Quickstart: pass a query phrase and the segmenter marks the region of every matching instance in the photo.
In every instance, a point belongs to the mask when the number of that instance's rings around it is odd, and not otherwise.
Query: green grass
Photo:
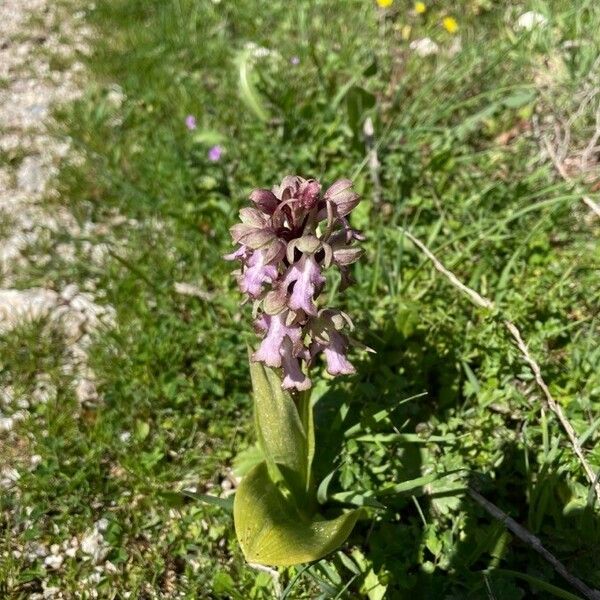
[[[244,565],[228,512],[173,493],[192,485],[202,492],[218,489],[236,455],[252,443],[246,342],[253,343],[248,306],[242,308],[229,265],[220,257],[231,248],[228,231],[252,187],[272,185],[288,172],[332,180],[351,175],[364,199],[353,221],[367,234],[366,257],[355,269],[356,285],[335,300],[355,319],[358,337],[378,354],[356,357],[358,375],[317,387],[322,395],[317,406],[318,477],[337,467],[328,491],[370,493],[432,473],[456,473],[380,499],[386,506],[359,524],[342,553],[304,569],[287,569],[280,578],[289,598],[512,599],[533,597],[536,581],[570,589],[534,552],[507,534],[463,494],[467,479],[476,481],[483,494],[536,534],[578,577],[599,588],[600,518],[587,501],[589,487],[558,423],[543,408],[531,374],[496,318],[470,306],[402,235],[401,226],[423,239],[464,282],[489,297],[520,327],[578,435],[588,432],[584,447],[594,469],[600,468],[599,428],[594,426],[600,405],[598,222],[589,219],[578,190],[559,179],[527,123],[544,121],[552,106],[571,112],[570,99],[587,78],[600,45],[600,9],[592,2],[438,2],[419,18],[401,1],[385,20],[370,0],[295,2],[202,2],[198,0],[98,0],[85,18],[100,32],[88,64],[91,79],[83,99],[61,113],[61,127],[85,158],[84,166],[65,166],[60,175],[60,198],[81,221],[108,222],[116,212],[134,220],[91,235],[93,242],[110,244],[106,265],[90,262],[84,240],[76,240],[76,262],[53,261],[20,274],[19,287],[93,281],[102,301],[115,306],[118,326],[95,341],[90,358],[104,399],[98,406],[78,407],[50,344],[28,331],[5,337],[0,352],[0,377],[27,394],[36,373],[47,371],[56,382],[58,395],[19,425],[28,454],[42,457],[36,469],[20,469],[19,493],[0,496],[0,587],[8,597],[27,598],[47,580],[72,596],[95,587],[100,598],[172,598],[273,598],[271,577]],[[29,563],[12,555],[29,542],[58,543],[85,534],[99,518],[108,518],[109,569],[93,584],[91,562],[68,558],[58,572],[45,572],[42,559]],[[376,208],[360,130],[367,112],[375,120],[383,204]],[[514,31],[515,17],[532,8],[547,14],[550,26],[527,33]],[[240,88],[240,68],[250,42],[271,49],[272,55],[249,62],[251,87]],[[428,35],[443,48],[438,57],[420,58],[408,49],[409,41]],[[452,57],[447,51],[454,39],[439,26],[443,14],[457,16],[463,48]],[[212,294],[210,301],[178,295],[172,287],[179,281],[191,282]],[[591,106],[576,123],[574,144],[585,145],[595,110]],[[549,87],[536,84],[548,56],[563,66]],[[217,140],[226,151],[220,163],[209,163],[206,151]],[[189,133],[183,124],[186,114],[195,114],[199,129]],[[119,107],[108,93],[116,82],[125,96]],[[517,133],[508,144],[498,138],[513,128]],[[582,42],[566,51],[565,40]]]

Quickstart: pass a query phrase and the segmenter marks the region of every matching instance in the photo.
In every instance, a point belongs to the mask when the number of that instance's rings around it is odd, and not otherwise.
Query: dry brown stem
[[[589,588],[586,584],[567,570],[563,563],[558,560],[554,555],[543,546],[539,538],[534,535],[474,489],[469,487],[469,495],[493,517],[501,522],[510,531],[518,538],[537,552],[572,586],[590,600],[600,600],[600,591]]]
[[[568,183],[574,184],[574,181],[567,171],[563,163],[549,141],[544,135],[543,139],[546,150],[555,168],[561,177]],[[600,206],[587,195],[582,195],[582,200],[600,219]],[[595,134],[592,142],[592,147],[595,146],[597,139]],[[583,161],[585,156],[585,152],[581,160]],[[600,130],[597,130],[598,135],[600,136]],[[587,158],[585,158],[585,164],[587,164]]]

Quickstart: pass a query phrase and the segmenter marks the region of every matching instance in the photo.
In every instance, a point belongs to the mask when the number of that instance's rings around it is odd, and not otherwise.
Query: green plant
[[[249,196],[255,207],[240,210],[241,222],[231,228],[232,238],[240,247],[225,258],[240,261],[242,266],[237,278],[241,289],[254,303],[255,325],[264,335],[258,350],[250,355],[256,433],[263,460],[245,476],[235,497],[234,514],[237,535],[247,560],[252,563],[283,566],[315,561],[335,550],[348,536],[360,514],[357,509],[327,520],[320,514],[312,469],[315,450],[313,411],[309,392],[312,382],[301,365],[312,366],[319,352],[324,354],[329,375],[349,374],[356,371],[346,357],[348,339],[341,329],[353,325],[348,316],[327,306],[319,309],[315,300],[323,292],[326,281],[323,272],[334,265],[348,283],[348,266],[360,257],[361,250],[352,244],[363,237],[349,226],[347,217],[360,201],[349,180],[338,180],[322,195],[319,182],[298,177],[287,177],[272,190],[256,190]],[[283,376],[279,376],[272,368],[281,368]]]

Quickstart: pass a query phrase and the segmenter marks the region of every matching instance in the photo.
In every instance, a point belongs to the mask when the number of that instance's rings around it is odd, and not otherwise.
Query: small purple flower
[[[190,114],[186,116],[185,123],[187,129],[191,131],[196,129],[197,127],[197,122],[195,116]]]
[[[311,387],[311,381],[305,372],[319,353],[324,355],[328,373],[333,376],[354,373],[354,368],[346,356],[349,340],[342,330],[353,325],[349,317],[342,312],[327,308],[319,308],[317,302],[326,285],[325,270],[333,266],[342,274],[342,286],[350,282],[349,266],[360,258],[362,251],[354,244],[364,238],[349,225],[347,217],[359,201],[359,196],[352,189],[352,181],[345,179],[337,181],[323,193],[319,181],[289,175],[271,190],[255,189],[250,196],[253,206],[240,210],[240,221],[230,229],[233,240],[240,247],[224,258],[242,262],[237,279],[242,292],[255,303],[255,328],[262,336],[262,340],[252,359],[283,371],[282,387],[286,389],[305,390]]]
[[[332,375],[351,374],[355,372],[355,368],[353,366],[348,360],[345,353],[347,348],[348,343],[344,336],[336,331],[331,333],[331,339],[329,345],[324,348],[324,352],[327,365],[327,372]]]
[[[300,341],[301,333],[300,327],[286,325],[287,316],[284,312],[274,316],[266,315],[264,319],[257,323],[257,327],[262,328],[266,322],[267,328],[266,334],[253,358],[256,361],[263,362],[269,366],[274,367],[280,367],[282,360],[281,344],[286,337],[297,345]]]
[[[285,389],[295,389],[302,391],[311,388],[311,380],[301,370],[299,358],[294,353],[294,346],[290,336],[285,336],[281,344],[280,351],[284,376],[282,386]]]
[[[289,299],[289,307],[295,311],[301,310],[310,315],[317,316],[317,310],[313,300],[317,290],[324,285],[326,279],[322,276],[320,268],[313,256],[304,254],[299,260],[290,266],[282,283],[283,289],[289,289],[293,284],[293,290]]]
[[[240,281],[240,289],[251,297],[256,299],[260,296],[262,289],[264,283],[272,283],[277,276],[277,267],[272,264],[266,264],[266,252],[263,250],[256,250],[250,257],[246,263],[247,267]]]
[[[300,58],[297,56],[292,56],[290,60],[290,63],[295,66],[299,65],[300,63]]]
[[[208,157],[209,161],[214,162],[218,162],[221,158],[223,153],[223,149],[220,145],[216,145],[212,147],[211,147],[208,152]]]
[[[310,351],[312,356],[319,352],[323,351],[327,365],[327,372],[331,375],[351,374],[355,372],[353,365],[349,362],[346,356],[346,352],[348,344],[347,338],[339,332],[347,323],[351,328],[352,324],[348,316],[341,312],[325,309],[319,313],[318,317],[311,322],[313,342]]]

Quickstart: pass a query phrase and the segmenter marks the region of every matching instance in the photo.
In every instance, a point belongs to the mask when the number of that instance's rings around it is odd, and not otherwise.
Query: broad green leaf
[[[307,494],[310,488],[310,463],[314,449],[314,440],[312,451],[300,417],[290,394],[281,388],[281,381],[276,372],[260,363],[250,361],[250,372],[254,394],[254,414],[257,438],[272,477],[275,481],[283,479],[299,506],[309,506]]]
[[[254,397],[255,425],[258,439],[271,475],[274,480],[283,479],[299,505],[305,504],[309,483],[309,444],[297,408],[289,393],[283,390],[279,376],[271,369],[251,360],[250,367]]]
[[[246,560],[250,563],[272,566],[287,566],[316,561],[338,548],[348,537],[361,513],[361,510],[354,510],[329,521],[318,515],[309,517],[298,511],[294,503],[286,498],[270,478],[266,463],[261,463],[250,472],[242,481],[236,493],[234,504],[234,517],[236,533]]]

